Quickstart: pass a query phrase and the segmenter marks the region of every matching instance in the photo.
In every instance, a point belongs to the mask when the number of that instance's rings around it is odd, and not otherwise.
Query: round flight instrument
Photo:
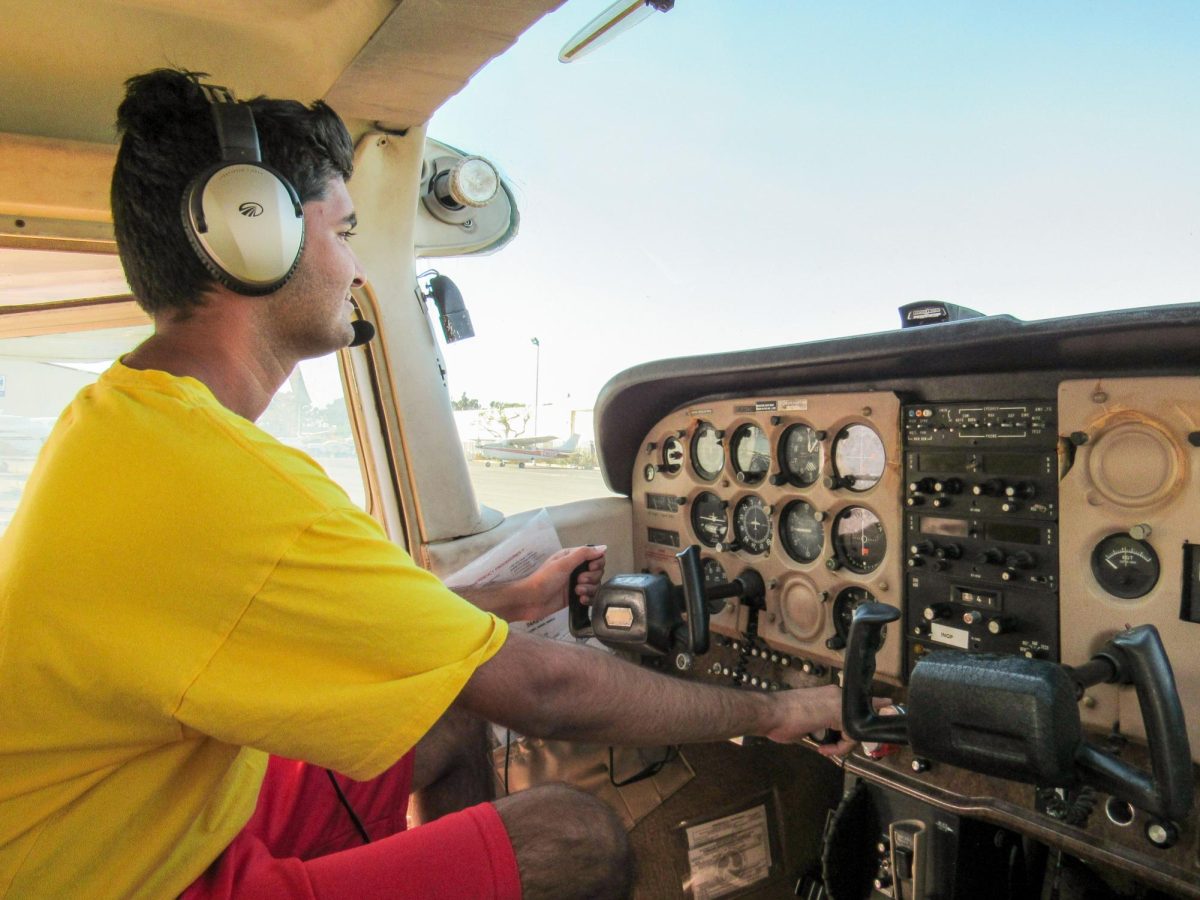
[[[859,506],[850,506],[841,511],[835,518],[832,525],[832,544],[837,560],[851,571],[862,574],[872,572],[882,563],[887,547],[885,530],[877,515],[867,508]]]
[[[664,441],[662,447],[662,471],[668,474],[676,474],[681,468],[684,460],[685,452],[682,442],[676,436],[671,436]]]
[[[720,433],[711,423],[702,423],[697,429],[692,442],[692,459],[697,475],[706,480],[711,481],[717,478],[724,466],[725,455]]]
[[[797,424],[791,426],[785,431],[780,444],[780,460],[782,471],[792,485],[799,487],[809,486],[816,482],[820,475],[821,459],[821,442],[815,429],[805,424]]]
[[[728,521],[726,511],[727,504],[713,493],[706,491],[698,495],[692,505],[691,518],[693,530],[698,540],[709,547],[714,547],[725,540],[728,529]]]
[[[738,481],[752,485],[762,480],[769,470],[771,461],[770,443],[764,430],[755,424],[748,424],[740,427],[735,431],[731,443],[731,454],[736,477]]]
[[[854,613],[859,606],[865,603],[875,602],[875,597],[866,588],[856,587],[848,587],[841,591],[834,600],[832,614],[835,631],[843,647],[848,640]],[[880,647],[886,635],[886,627],[881,637]]]
[[[1096,579],[1104,590],[1116,597],[1124,599],[1137,599],[1149,593],[1157,583],[1160,573],[1160,565],[1156,552],[1148,542],[1136,539],[1126,533],[1115,533],[1101,540],[1094,548],[1091,559],[1091,568]]]
[[[710,558],[704,558],[702,564],[702,568],[704,583],[706,587],[712,587],[724,584],[728,581],[724,568],[716,559]]]
[[[833,462],[839,484],[853,491],[865,491],[875,486],[883,475],[886,463],[886,451],[881,438],[871,427],[861,424],[851,424],[842,429],[835,438],[833,444]]]
[[[824,533],[813,506],[804,501],[796,500],[785,506],[781,520],[781,538],[784,549],[791,558],[800,563],[809,563],[815,561],[820,555],[824,546]]]
[[[735,539],[743,550],[752,554],[764,554],[770,549],[772,530],[771,516],[769,509],[762,499],[754,494],[742,499],[735,508],[734,517],[734,529]]]

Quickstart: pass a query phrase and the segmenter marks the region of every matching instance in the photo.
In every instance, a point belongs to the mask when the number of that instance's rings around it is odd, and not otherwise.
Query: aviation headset
[[[212,109],[222,159],[198,175],[184,191],[181,208],[184,230],[201,262],[215,279],[235,292],[255,297],[275,292],[289,280],[296,269],[304,243],[303,207],[295,189],[281,174],[262,162],[258,135],[250,105],[236,101],[228,88],[198,83]]]

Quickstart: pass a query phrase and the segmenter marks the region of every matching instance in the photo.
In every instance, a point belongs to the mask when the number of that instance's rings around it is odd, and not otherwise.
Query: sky
[[[541,403],[587,410],[606,380],[630,366],[655,359],[787,344],[896,328],[901,304],[933,298],[1025,319],[1200,300],[1200,27],[1200,4],[1193,2],[855,2],[682,0],[571,66],[557,62],[558,48],[609,0],[573,0],[543,19],[433,116],[428,135],[495,162],[513,187],[522,218],[513,243],[489,256],[432,260],[464,293],[477,336],[445,348],[451,396],[529,403],[537,385]]]

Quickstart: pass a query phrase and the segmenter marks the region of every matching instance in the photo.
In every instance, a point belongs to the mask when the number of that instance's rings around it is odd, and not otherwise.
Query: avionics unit
[[[1058,661],[1058,441],[1055,405],[1048,401],[909,405],[902,412],[905,476],[905,525],[906,567],[904,668],[907,675],[923,653],[940,648],[1016,654]]]

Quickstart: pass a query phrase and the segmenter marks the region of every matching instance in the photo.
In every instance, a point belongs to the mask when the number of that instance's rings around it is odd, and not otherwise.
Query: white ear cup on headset
[[[185,231],[203,263],[218,281],[239,293],[255,296],[274,292],[291,277],[299,261],[304,239],[303,210],[295,191],[282,176],[260,163],[227,163],[212,168],[195,180],[185,195],[183,208]]]
[[[272,293],[285,284],[297,268],[304,241],[303,208],[295,188],[280,173],[262,163],[258,135],[251,107],[237,102],[227,88],[195,82],[209,102],[222,160],[196,177],[184,192],[181,207],[184,230],[200,260],[217,281],[240,294],[256,296]]]

